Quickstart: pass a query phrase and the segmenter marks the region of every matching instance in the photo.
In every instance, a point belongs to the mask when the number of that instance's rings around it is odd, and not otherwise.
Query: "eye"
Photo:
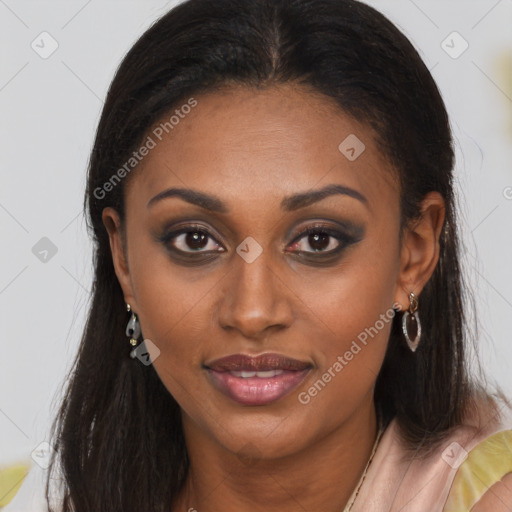
[[[356,241],[353,236],[347,234],[324,226],[311,226],[304,230],[296,237],[289,250],[292,252],[305,253],[309,256],[313,254],[331,255],[339,253],[347,246]]]
[[[302,252],[328,252],[337,248],[339,242],[332,236],[324,232],[317,231],[309,233],[293,244],[293,248]],[[313,250],[306,250],[308,246]]]
[[[187,226],[177,230],[166,234],[161,237],[161,240],[168,249],[174,252],[189,254],[220,252],[224,250],[221,246],[206,229],[199,226]]]

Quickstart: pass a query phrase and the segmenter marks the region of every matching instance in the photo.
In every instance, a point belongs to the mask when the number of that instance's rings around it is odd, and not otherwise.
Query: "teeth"
[[[267,371],[262,371],[256,372],[257,377],[266,378],[275,376],[284,373],[284,370],[271,370]]]
[[[284,370],[278,369],[279,370],[257,371],[233,371],[229,372],[236,377],[247,378],[253,377],[266,378],[273,377],[284,373]]]

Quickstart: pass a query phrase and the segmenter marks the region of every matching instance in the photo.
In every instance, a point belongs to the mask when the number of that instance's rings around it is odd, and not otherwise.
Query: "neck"
[[[172,510],[176,512],[186,511],[211,512],[236,512],[249,509],[254,512],[321,510],[325,512],[342,512],[358,483],[367,463],[377,436],[377,420],[372,399],[346,421],[323,437],[316,439],[305,448],[288,456],[278,458],[238,457],[207,437],[193,424],[191,419],[184,415],[184,429],[190,463],[189,471],[185,485]]]

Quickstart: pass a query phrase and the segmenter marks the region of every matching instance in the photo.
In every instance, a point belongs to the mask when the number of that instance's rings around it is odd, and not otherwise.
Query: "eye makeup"
[[[361,240],[364,236],[365,230],[363,225],[346,222],[319,220],[311,220],[291,236],[292,240],[286,245],[285,252],[291,256],[309,265],[336,263],[346,249]],[[206,264],[218,258],[220,254],[228,251],[220,236],[212,228],[194,221],[188,221],[170,227],[167,223],[164,228],[155,235],[155,240],[164,246],[173,261],[179,264],[185,264],[189,263],[195,265]]]

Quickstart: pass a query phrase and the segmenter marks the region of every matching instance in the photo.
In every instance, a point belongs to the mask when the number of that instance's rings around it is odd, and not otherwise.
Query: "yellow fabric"
[[[449,497],[442,512],[467,512],[478,502],[489,488],[500,480],[507,474],[512,472],[512,430],[505,430],[487,438],[470,451],[467,457],[458,469],[451,487]]]
[[[14,466],[3,469],[0,469],[0,508],[2,508],[8,504],[12,500],[19,489],[23,481],[27,475],[30,468],[27,464],[19,464]]]

